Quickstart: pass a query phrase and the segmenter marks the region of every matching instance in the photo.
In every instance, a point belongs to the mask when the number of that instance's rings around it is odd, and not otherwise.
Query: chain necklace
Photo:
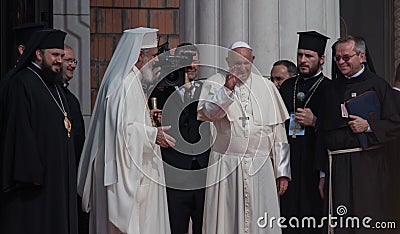
[[[47,89],[54,101],[57,105],[60,110],[64,116],[64,124],[65,128],[67,131],[68,138],[70,138],[72,125],[69,119],[68,120],[68,115],[64,108],[62,100],[60,94],[56,85],[54,85],[58,95],[59,101],[60,99],[61,107],[60,105],[57,101],[54,96],[41,77],[38,73],[29,67],[26,67],[30,70],[35,74],[42,83],[46,89]]]
[[[237,91],[234,92],[234,94],[239,103],[242,112],[242,116],[238,119],[242,121],[242,126],[244,130],[245,137],[248,137],[249,131],[248,120],[249,122],[250,118],[247,114],[247,109],[248,105],[251,105],[250,99],[251,93],[252,77],[248,77],[249,80],[246,83],[241,81],[240,87],[236,86],[237,90]],[[243,106],[242,102],[243,100],[244,104]],[[248,92],[248,96],[247,94],[246,92]],[[243,97],[246,96],[248,97]]]
[[[317,89],[320,84],[321,84],[325,77],[323,75],[317,82],[317,83],[315,87],[312,91],[310,95],[306,101],[304,105],[304,109],[305,108],[311,99],[313,95]],[[297,85],[299,77],[299,75],[296,79],[293,93],[293,111],[296,112],[296,97]]]
[[[321,84],[324,79],[324,76],[323,76],[317,81],[316,82],[318,83],[314,83],[314,84],[311,88],[308,93],[312,90],[311,94],[310,95],[306,101],[303,107],[304,108],[305,108],[311,99],[311,98],[317,89],[320,84]],[[299,77],[298,75],[295,82],[295,84],[293,94],[293,108],[294,114],[296,111],[296,97],[297,85]],[[295,124],[294,132],[293,133],[292,138],[296,138],[296,132],[298,128],[297,127],[297,126],[301,126],[296,122],[298,121],[294,120]],[[314,87],[315,85],[315,89]]]

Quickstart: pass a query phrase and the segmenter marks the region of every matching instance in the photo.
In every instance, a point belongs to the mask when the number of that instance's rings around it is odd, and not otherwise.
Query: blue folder
[[[377,120],[381,118],[381,111],[380,102],[376,92],[374,91],[367,91],[362,94],[356,97],[350,99],[346,101],[346,107],[349,114],[357,116],[369,121],[372,120]],[[367,133],[359,133],[357,136],[361,146],[364,150],[369,147]]]

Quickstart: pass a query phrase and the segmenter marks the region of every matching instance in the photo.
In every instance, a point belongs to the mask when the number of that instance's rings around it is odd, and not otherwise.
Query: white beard
[[[150,85],[155,82],[156,78],[154,74],[153,75],[153,70],[149,67],[151,66],[145,66],[141,69],[142,77],[142,82],[148,85]]]

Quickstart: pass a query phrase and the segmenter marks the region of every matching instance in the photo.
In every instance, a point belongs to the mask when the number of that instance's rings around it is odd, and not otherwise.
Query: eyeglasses
[[[358,53],[354,53],[356,54],[350,55],[338,56],[334,56],[334,61],[337,62],[338,62],[342,59],[344,60],[342,61],[348,62],[353,56],[358,55]]]
[[[69,59],[63,59],[63,61],[64,61],[68,64],[70,65],[74,63],[76,66],[78,63],[79,62],[75,59],[71,59],[73,58]]]

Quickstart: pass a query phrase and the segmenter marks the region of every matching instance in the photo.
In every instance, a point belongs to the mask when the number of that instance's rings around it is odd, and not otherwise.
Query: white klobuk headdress
[[[123,79],[135,65],[139,57],[141,49],[152,48],[157,47],[157,35],[158,29],[150,28],[139,27],[139,28],[125,30],[117,46],[102,80],[102,85],[109,83],[113,79]]]

